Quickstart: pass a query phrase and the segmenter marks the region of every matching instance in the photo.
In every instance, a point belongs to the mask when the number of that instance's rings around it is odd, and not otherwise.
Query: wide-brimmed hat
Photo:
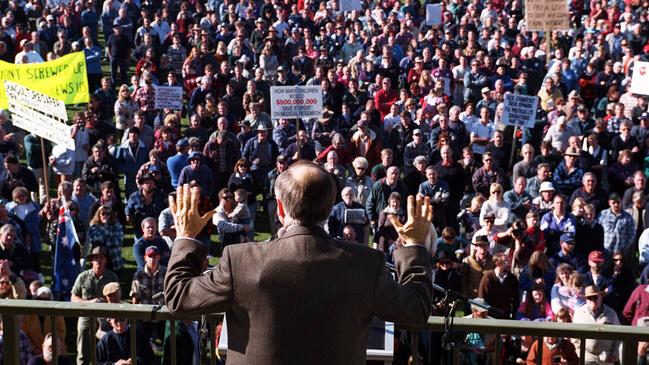
[[[487,306],[488,306],[487,302],[482,298],[477,297],[479,298],[475,298],[472,300],[471,309],[472,311],[487,312],[488,312]]]
[[[108,258],[108,254],[105,248],[101,246],[97,246],[93,248],[90,255],[88,256],[88,260],[90,260],[91,261],[95,256],[100,255],[104,256],[104,257]]]
[[[270,129],[266,124],[262,123],[261,123],[257,126],[256,130],[257,132],[264,131],[269,131]]]
[[[564,155],[571,156],[580,156],[580,153],[577,147],[569,147],[565,150]]]
[[[104,286],[102,293],[105,297],[106,296],[113,294],[117,292],[121,289],[119,283],[117,282],[110,282]]]
[[[586,286],[584,293],[584,297],[587,298],[601,295],[602,293],[595,285],[591,285],[587,287]]]
[[[328,121],[332,118],[333,118],[334,114],[331,110],[325,109],[327,110],[323,110],[322,115],[323,116],[319,118],[319,122]]]
[[[555,191],[555,189],[552,183],[548,181],[544,182],[542,182],[539,189],[539,192],[550,191]]]
[[[489,242],[487,236],[481,235],[479,236],[474,236],[473,240],[472,240],[471,244],[477,246],[485,246],[489,245]]]

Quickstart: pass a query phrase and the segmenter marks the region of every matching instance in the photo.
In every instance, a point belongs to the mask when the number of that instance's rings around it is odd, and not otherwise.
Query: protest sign
[[[520,126],[530,128],[534,128],[538,104],[538,99],[536,96],[532,96],[513,94],[505,94],[504,112],[503,113],[502,120],[503,124],[508,125]]]
[[[181,86],[155,86],[155,109],[163,109],[182,110],[183,102],[182,104],[183,90]]]
[[[322,90],[320,85],[314,86],[275,86],[270,88],[271,94],[271,119],[290,118],[320,118],[323,109],[322,96]]]
[[[525,3],[525,18],[528,31],[551,31],[570,30],[568,4],[565,0],[527,0]]]
[[[357,10],[362,10],[361,0],[340,0],[339,3],[339,8],[341,12],[347,12]]]
[[[426,4],[426,25],[429,26],[438,25],[442,24],[442,4]]]
[[[649,62],[638,61],[634,61],[633,66],[633,72],[631,82],[631,92],[635,94],[645,95],[649,95]]]
[[[62,101],[66,104],[88,103],[89,97],[88,82],[86,72],[86,64],[84,52],[75,52],[49,62],[26,64],[13,64],[0,61],[0,79],[16,82],[29,89]],[[8,99],[4,89],[0,87],[0,108],[7,108]]]
[[[8,109],[13,114],[11,118],[14,126],[25,130],[38,136],[62,145],[71,150],[75,150],[75,143],[71,136],[71,127],[66,124],[67,120],[67,115],[65,105],[63,102],[10,81],[4,81],[4,92],[8,100]]]

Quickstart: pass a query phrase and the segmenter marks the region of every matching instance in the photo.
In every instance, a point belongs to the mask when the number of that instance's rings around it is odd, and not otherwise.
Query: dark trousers
[[[124,84],[129,85],[127,74],[128,68],[128,59],[122,59],[110,58],[111,76],[111,80],[113,85],[120,85]],[[119,81],[117,76],[118,70],[119,68]]]

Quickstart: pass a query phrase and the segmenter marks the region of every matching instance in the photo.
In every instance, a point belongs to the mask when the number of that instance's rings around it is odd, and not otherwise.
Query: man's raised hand
[[[198,208],[200,201],[200,190],[197,188],[192,188],[187,184],[177,186],[177,192],[175,201],[171,201],[170,207],[174,217],[177,237],[185,237],[194,238],[198,235],[205,225],[214,214],[214,210],[209,211],[202,216],[198,213]]]
[[[407,198],[407,206],[408,218],[405,224],[401,224],[395,214],[387,215],[402,241],[406,244],[423,244],[428,235],[431,228],[431,223],[433,211],[432,206],[430,203],[430,199],[427,195],[423,200],[421,196],[416,197],[411,195]]]

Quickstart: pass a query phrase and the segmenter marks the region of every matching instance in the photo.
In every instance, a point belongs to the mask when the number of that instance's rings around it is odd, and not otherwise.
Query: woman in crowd
[[[503,186],[497,183],[492,183],[490,187],[490,195],[488,200],[484,202],[481,209],[480,218],[481,223],[484,227],[484,216],[491,213],[495,216],[494,227],[499,231],[505,230],[512,219],[511,207],[510,204],[503,199]]]
[[[244,189],[247,194],[247,204],[251,217],[251,227],[254,226],[256,212],[258,204],[256,198],[257,192],[255,189],[255,183],[251,174],[249,171],[250,165],[246,159],[242,158],[235,163],[234,170],[228,181],[228,188],[232,193],[239,189]],[[254,236],[254,230],[249,230],[248,235],[249,239],[252,240]]]
[[[135,112],[139,109],[138,103],[131,97],[128,86],[125,84],[120,86],[117,100],[114,105],[115,120],[115,124],[118,134],[118,140],[122,139],[123,134],[126,129],[131,127]]]
[[[88,236],[88,243],[92,249],[99,246],[105,248],[109,255],[110,259],[107,267],[115,273],[119,273],[123,267],[123,261],[121,251],[124,233],[122,226],[116,218],[116,214],[112,208],[108,206],[102,205],[97,209],[89,223]]]

